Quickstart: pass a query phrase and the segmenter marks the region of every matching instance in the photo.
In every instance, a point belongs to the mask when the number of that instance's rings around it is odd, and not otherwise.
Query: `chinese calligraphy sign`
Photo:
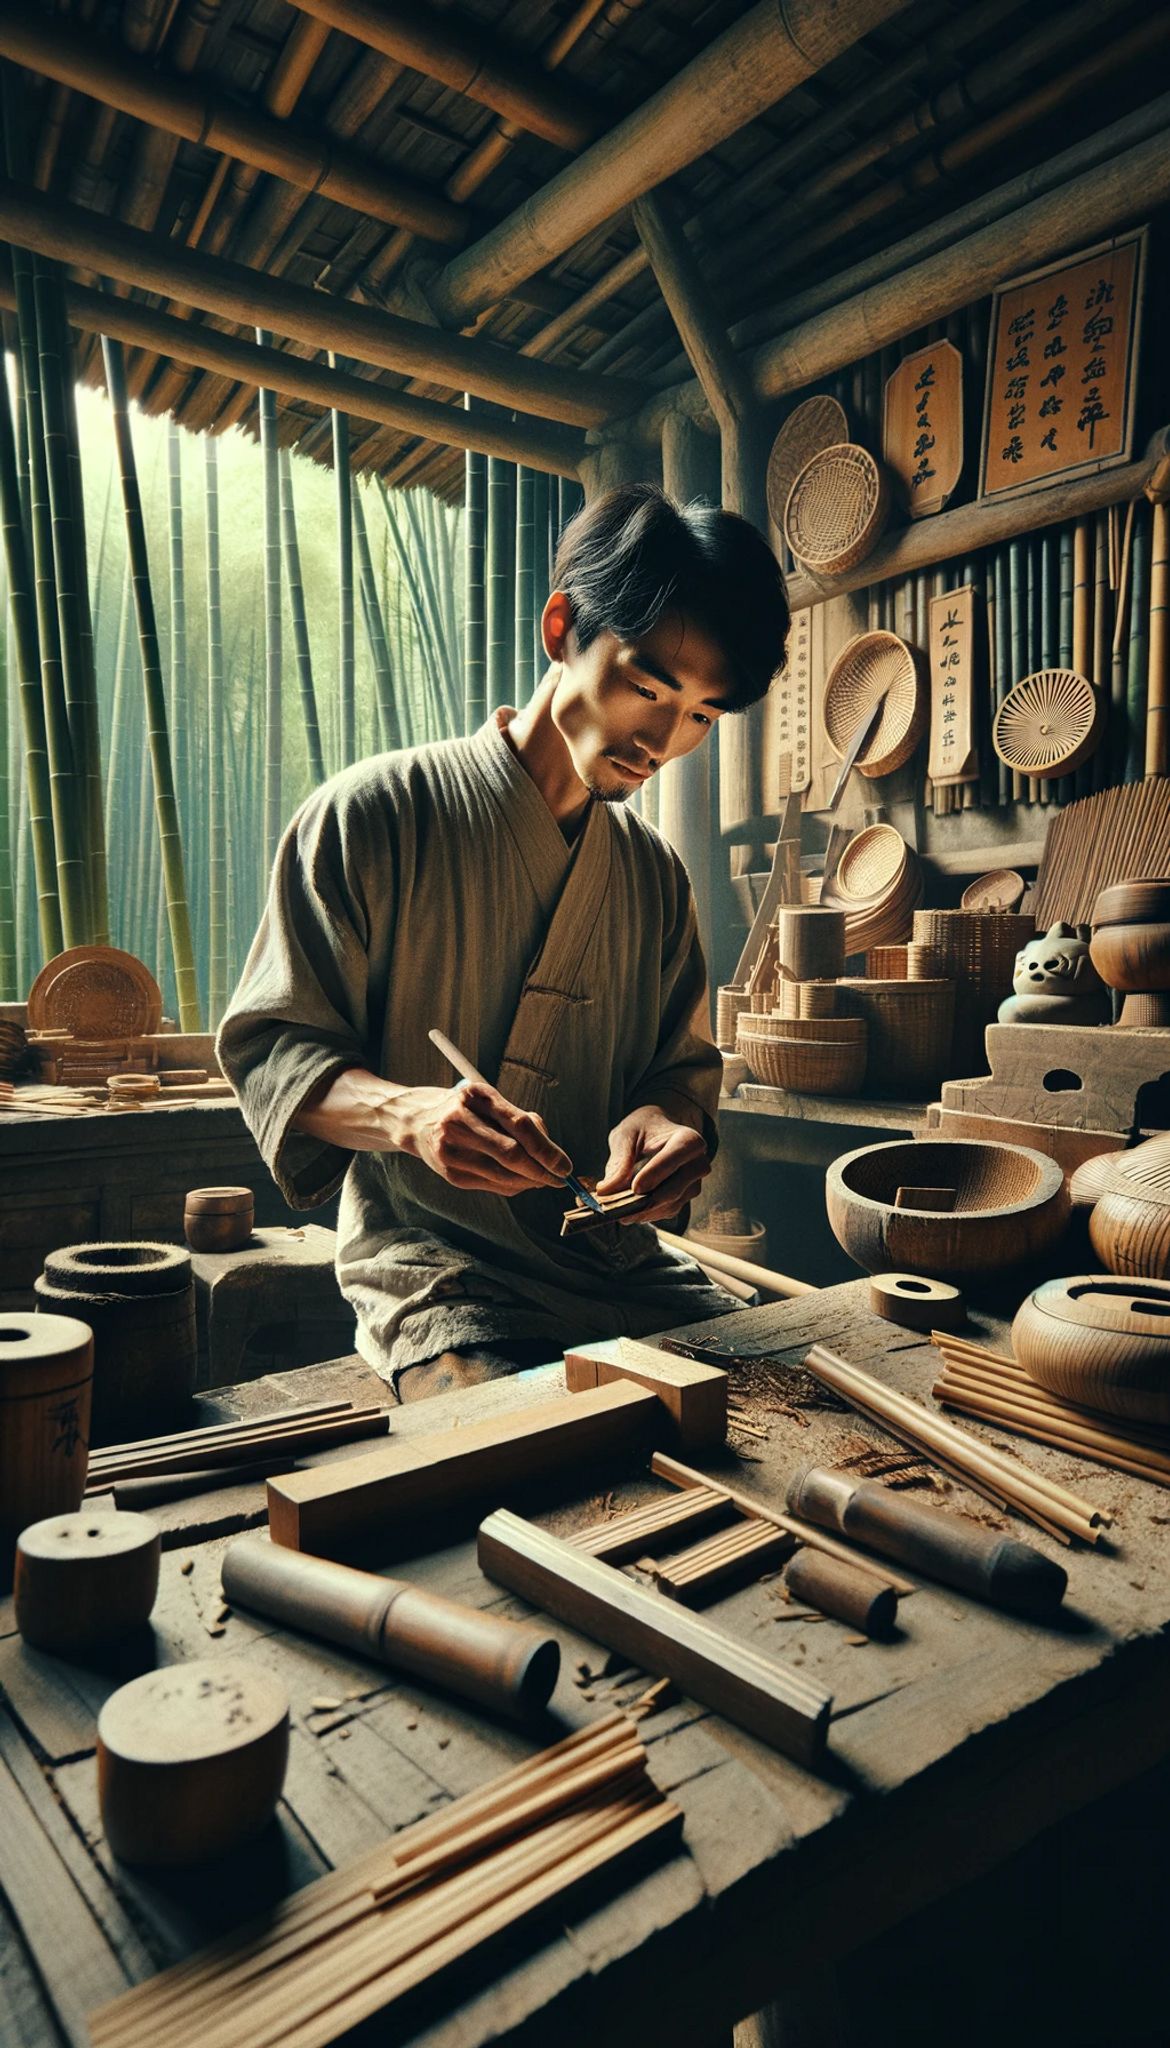
[[[958,483],[963,461],[962,357],[952,343],[942,341],[909,354],[886,382],[883,403],[883,460],[895,479],[903,505],[912,519],[941,511]]]
[[[1005,497],[1060,479],[1092,473],[1128,459],[1132,449],[1139,321],[1146,248],[1145,228],[1102,244],[1073,259],[1000,287],[993,298],[983,434],[981,498]]]
[[[790,790],[801,793],[808,787],[810,779],[812,616],[807,609],[794,612],[789,641],[787,666],[778,677],[770,694],[776,721],[776,743],[780,755],[787,755],[791,765]]]
[[[929,655],[931,682],[931,723],[927,773],[933,781],[944,784],[974,779],[978,772],[978,753],[974,727],[974,619],[977,591],[968,584],[931,601],[929,609]]]

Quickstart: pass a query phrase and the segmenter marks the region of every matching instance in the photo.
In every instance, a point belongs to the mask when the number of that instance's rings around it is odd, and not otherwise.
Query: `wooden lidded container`
[[[1017,1361],[1043,1387],[1060,1398],[1134,1422],[1165,1426],[1170,1423],[1170,1282],[1110,1275],[1083,1275],[1044,1282],[1025,1298],[1012,1325],[1012,1348]]]
[[[88,1458],[93,1374],[93,1338],[88,1326],[72,1317],[20,1312],[0,1313],[0,1587],[11,1584],[16,1538],[24,1527],[49,1515],[77,1510],[84,1493]]]
[[[197,1362],[194,1283],[189,1252],[171,1244],[144,1242],[95,1242],[61,1248],[46,1255],[44,1272],[34,1284],[40,1306],[53,1315],[77,1315],[93,1331],[94,1373],[91,1440],[95,1444],[118,1442],[175,1428],[185,1416],[196,1384]]]
[[[219,1252],[240,1249],[248,1243],[254,1227],[255,1200],[253,1191],[246,1187],[209,1187],[189,1191],[185,1197],[184,1230],[188,1247],[195,1252]]]

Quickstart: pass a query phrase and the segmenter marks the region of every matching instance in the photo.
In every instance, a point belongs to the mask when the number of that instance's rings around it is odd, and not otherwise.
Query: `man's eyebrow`
[[[631,658],[634,665],[643,672],[677,693],[682,693],[683,685],[671,673],[636,647],[631,648]],[[723,697],[701,700],[706,707],[718,710],[726,709],[729,698]]]

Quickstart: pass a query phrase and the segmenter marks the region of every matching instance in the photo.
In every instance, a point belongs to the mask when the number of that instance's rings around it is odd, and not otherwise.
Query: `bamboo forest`
[[[0,725],[0,1001],[23,997],[42,964],[64,947],[108,943],[150,963],[183,1030],[216,1026],[259,922],[273,854],[283,828],[312,788],[363,756],[473,731],[495,704],[525,703],[540,672],[540,618],[557,530],[581,500],[579,487],[483,454],[466,456],[466,505],[447,505],[425,488],[399,492],[351,472],[347,418],[334,412],[318,459],[279,446],[274,399],[261,393],[259,442],[239,429],[196,435],[133,406],[120,342],[103,343],[99,389],[75,384],[54,306],[50,265],[27,281],[36,342],[8,356],[0,396],[6,636],[1,642],[6,702]]]

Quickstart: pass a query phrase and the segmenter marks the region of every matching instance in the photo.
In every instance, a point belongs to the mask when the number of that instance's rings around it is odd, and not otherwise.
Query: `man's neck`
[[[560,829],[570,841],[575,838],[587,814],[592,797],[577,775],[568,749],[552,718],[552,701],[557,679],[556,669],[548,671],[527,706],[504,727],[505,735],[519,761],[540,792]]]

